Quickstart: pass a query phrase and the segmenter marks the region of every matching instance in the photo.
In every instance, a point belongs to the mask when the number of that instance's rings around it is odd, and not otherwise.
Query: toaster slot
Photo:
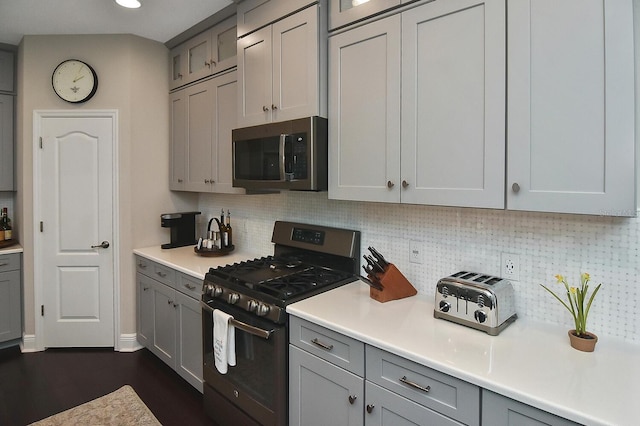
[[[487,275],[481,275],[473,280],[473,281],[478,282],[483,282],[491,278],[491,276]]]
[[[456,277],[456,278],[466,274],[468,274],[468,272],[466,271],[461,271],[457,273],[456,273],[450,276],[455,277]]]
[[[461,279],[463,279],[467,280],[477,275],[476,273],[471,273],[473,272],[469,273],[461,277]]]
[[[490,285],[492,285],[502,280],[502,278],[495,277],[485,282],[485,284]]]

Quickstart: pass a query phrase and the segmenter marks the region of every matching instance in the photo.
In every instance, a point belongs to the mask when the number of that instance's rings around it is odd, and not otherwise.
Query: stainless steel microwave
[[[316,116],[232,130],[233,158],[233,186],[257,191],[272,190],[299,190],[320,191],[327,190],[328,160],[327,119]]]

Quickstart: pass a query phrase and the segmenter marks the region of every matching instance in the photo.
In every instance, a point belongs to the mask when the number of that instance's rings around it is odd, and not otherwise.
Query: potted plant
[[[541,284],[541,286],[555,297],[572,315],[575,323],[575,329],[568,331],[569,335],[571,346],[581,351],[590,352],[594,350],[597,339],[596,335],[587,331],[586,326],[588,315],[593,301],[602,284],[598,284],[589,297],[588,295],[590,276],[588,273],[582,273],[580,277],[580,286],[576,287],[570,287],[565,277],[561,275],[556,275],[557,283],[564,285],[566,292],[568,303],[563,300],[546,286]]]

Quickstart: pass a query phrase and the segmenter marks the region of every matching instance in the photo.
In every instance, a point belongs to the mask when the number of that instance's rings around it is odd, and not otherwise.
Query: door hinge
[[[44,230],[43,221],[40,221],[40,232],[43,232]]]
[[[44,305],[41,305],[41,316],[44,316]]]

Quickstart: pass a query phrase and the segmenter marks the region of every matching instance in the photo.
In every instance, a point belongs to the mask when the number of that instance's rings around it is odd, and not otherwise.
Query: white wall
[[[25,36],[20,44],[18,56],[17,137],[17,168],[16,224],[24,250],[24,290],[25,334],[35,334],[33,242],[33,110],[117,109],[119,114],[118,181],[120,211],[117,212],[120,231],[113,244],[119,247],[120,274],[117,278],[121,298],[120,309],[121,334],[135,333],[135,271],[132,250],[137,247],[159,244],[165,240],[159,217],[161,213],[192,208],[195,202],[194,194],[171,193],[168,189],[169,116],[168,105],[168,51],[163,44],[129,35],[84,35],[80,36]],[[99,84],[96,96],[85,104],[73,105],[60,100],[51,89],[51,74],[58,63],[69,58],[82,59],[91,64],[98,74]]]

